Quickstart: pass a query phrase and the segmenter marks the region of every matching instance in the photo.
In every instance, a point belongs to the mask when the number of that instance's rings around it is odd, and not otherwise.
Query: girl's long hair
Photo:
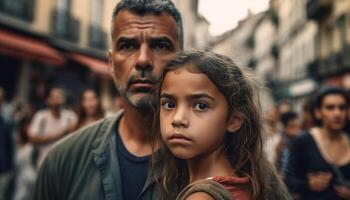
[[[250,191],[252,195],[253,199],[289,199],[289,194],[281,180],[278,177],[273,167],[267,160],[263,152],[262,129],[262,122],[260,110],[260,106],[257,95],[258,93],[256,85],[251,77],[234,63],[230,58],[207,51],[191,51],[189,52],[180,52],[164,69],[160,78],[157,95],[157,100],[159,101],[160,90],[167,72],[184,67],[191,72],[205,74],[216,86],[225,97],[229,105],[229,115],[233,113],[242,117],[244,121],[240,129],[236,132],[225,135],[226,154],[236,173],[240,176],[247,176],[250,180],[251,186]],[[163,142],[161,147],[153,161],[153,169],[158,171],[157,175],[160,186],[161,199],[175,199],[177,194],[189,183],[188,171],[186,161],[174,157]],[[155,141],[161,141],[160,131],[159,106],[156,109],[155,119],[153,124]]]
[[[78,116],[78,121],[76,126],[76,130],[77,129],[81,128],[84,124],[83,124],[87,118],[87,113],[84,107],[83,106],[84,95],[89,91],[92,91],[96,96],[98,103],[94,117],[96,120],[100,119],[104,117],[104,111],[102,107],[102,105],[97,93],[94,89],[90,88],[86,88],[88,89],[84,89],[80,96],[79,105],[77,112]]]

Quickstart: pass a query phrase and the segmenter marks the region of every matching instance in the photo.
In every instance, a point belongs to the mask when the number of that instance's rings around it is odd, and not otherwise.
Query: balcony
[[[0,12],[6,15],[22,20],[26,22],[31,22],[33,21],[34,13],[34,4],[35,4],[34,0],[24,0],[26,1],[20,0],[0,0]]]
[[[77,43],[79,42],[80,30],[80,22],[72,17],[68,10],[55,10],[52,12],[51,23],[51,29],[53,36],[70,42]]]
[[[307,15],[309,19],[320,20],[324,19],[327,16],[332,12],[333,6],[333,0],[308,0],[307,3]]]
[[[93,48],[95,48],[101,50],[106,50],[107,48],[107,34],[97,25],[95,25],[91,24],[89,28],[89,46]]]
[[[350,45],[344,45],[343,49],[340,51],[331,55],[323,60],[319,60],[317,65],[310,65],[309,68],[309,73],[311,76],[321,78],[329,76],[329,75],[339,73],[350,70]]]

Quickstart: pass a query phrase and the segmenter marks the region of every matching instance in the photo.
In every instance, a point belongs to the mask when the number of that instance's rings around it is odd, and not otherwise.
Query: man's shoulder
[[[62,112],[64,115],[70,115],[68,116],[74,115],[75,117],[76,113],[72,110],[68,109],[63,109]]]
[[[49,114],[49,110],[47,109],[41,109],[37,111],[34,115],[37,116],[44,117],[48,115]]]
[[[64,162],[68,160],[72,161],[74,160],[89,159],[86,157],[91,157],[92,151],[102,144],[105,139],[110,135],[113,134],[112,129],[116,125],[117,121],[116,116],[104,118],[88,126],[82,128],[72,133],[55,144],[49,153],[47,157],[51,162]]]

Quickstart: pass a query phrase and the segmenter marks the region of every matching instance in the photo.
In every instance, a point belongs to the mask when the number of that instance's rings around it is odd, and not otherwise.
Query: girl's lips
[[[176,133],[172,134],[169,138],[169,140],[178,141],[191,141],[191,139],[187,137],[182,134],[179,133]]]

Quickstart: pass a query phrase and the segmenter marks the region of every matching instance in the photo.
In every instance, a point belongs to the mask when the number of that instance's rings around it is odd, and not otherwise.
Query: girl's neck
[[[202,155],[192,159],[188,160],[187,161],[188,166],[189,170],[189,179],[190,183],[202,179],[204,179],[216,176],[235,176],[235,174],[234,170],[226,156],[224,151],[223,148],[221,148],[209,154]]]

